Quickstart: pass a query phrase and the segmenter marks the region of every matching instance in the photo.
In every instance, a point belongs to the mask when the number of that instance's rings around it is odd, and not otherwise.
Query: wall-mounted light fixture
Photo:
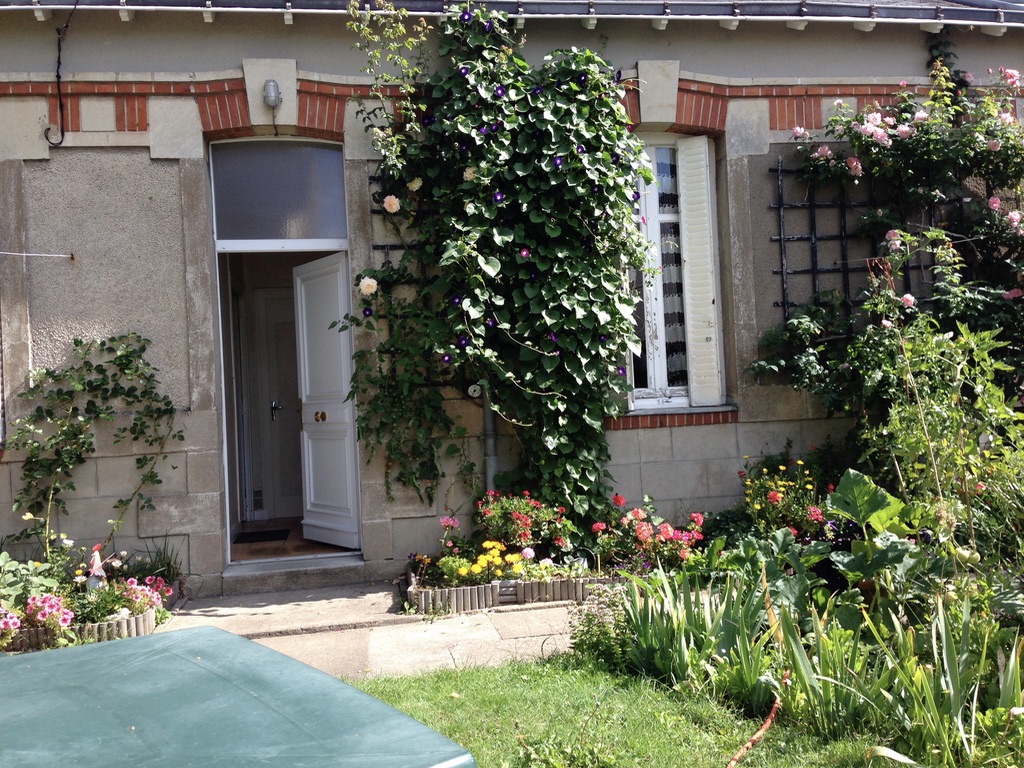
[[[282,96],[277,80],[269,79],[265,81],[263,92],[263,99],[265,104],[275,110],[282,102]]]

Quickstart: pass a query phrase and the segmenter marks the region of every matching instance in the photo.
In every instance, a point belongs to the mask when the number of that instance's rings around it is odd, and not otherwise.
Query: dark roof
[[[965,0],[961,2],[941,2],[923,0],[878,0],[869,3],[768,0],[724,2],[708,0],[486,0],[488,9],[503,11],[514,17],[536,18],[585,17],[700,19],[859,21],[898,22],[942,22],[955,25],[1024,26],[1024,4],[994,0]],[[78,0],[79,8],[122,9],[245,11],[345,12],[348,0]],[[397,0],[396,5],[418,15],[442,15],[453,4],[453,0]],[[68,9],[74,6],[74,0],[0,0],[0,9]],[[372,0],[360,0],[363,7],[374,7]]]

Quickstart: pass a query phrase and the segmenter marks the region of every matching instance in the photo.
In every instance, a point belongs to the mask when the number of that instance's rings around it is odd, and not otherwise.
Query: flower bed
[[[151,607],[142,614],[118,618],[102,622],[73,625],[62,630],[48,626],[40,627],[27,627],[16,630],[11,640],[3,649],[7,652],[19,652],[53,647],[63,633],[70,633],[83,642],[100,642],[152,634],[156,629],[155,608]]]
[[[625,577],[589,577],[554,579],[550,581],[534,581],[500,580],[485,584],[455,587],[425,587],[418,580],[411,568],[407,573],[408,582],[407,601],[421,613],[439,612],[460,613],[506,605],[521,605],[545,602],[573,602],[580,603],[587,599],[592,585],[621,583],[625,581]]]

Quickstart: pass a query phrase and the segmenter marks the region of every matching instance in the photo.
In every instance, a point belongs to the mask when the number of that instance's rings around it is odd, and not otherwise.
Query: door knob
[[[276,400],[272,400],[270,405],[272,421],[276,421],[277,416],[277,412],[283,409],[283,406],[279,404]]]
[[[327,411],[316,411],[314,414],[314,421],[319,423],[320,422],[326,422],[328,417]]]

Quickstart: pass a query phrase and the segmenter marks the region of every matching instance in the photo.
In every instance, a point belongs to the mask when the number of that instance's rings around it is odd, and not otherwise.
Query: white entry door
[[[351,306],[345,254],[337,253],[293,269],[297,332],[299,395],[301,406],[301,428],[300,437],[303,473],[303,538],[350,548],[360,548],[360,534],[356,464],[357,450],[353,403],[345,400],[350,384],[352,361],[350,332],[340,333],[329,325],[345,316]]]

